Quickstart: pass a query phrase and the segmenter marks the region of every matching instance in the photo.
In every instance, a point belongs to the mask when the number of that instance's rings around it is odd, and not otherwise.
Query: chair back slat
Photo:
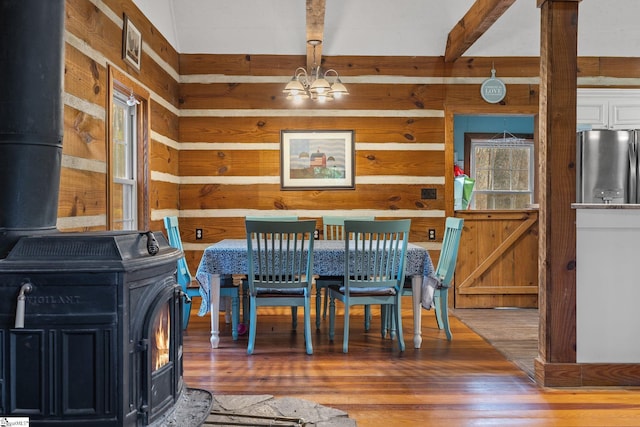
[[[345,259],[345,286],[347,294],[351,288],[393,288],[395,292],[399,292],[404,282],[406,253],[411,220],[373,221],[363,221],[345,220],[345,231],[350,237],[345,243],[345,253],[350,254]]]
[[[255,274],[248,274],[249,290],[254,296],[258,288],[277,289],[310,288],[312,267],[315,220],[293,221],[276,220],[272,221],[262,220],[246,220],[247,245],[248,249],[248,271]]]
[[[352,220],[371,221],[375,220],[375,216],[322,216],[323,226],[323,240],[346,240],[344,229],[344,220]]]
[[[435,272],[436,276],[440,279],[444,287],[449,287],[452,280],[455,269],[459,246],[464,220],[460,218],[454,218],[450,217],[446,219],[442,247],[439,260]]]

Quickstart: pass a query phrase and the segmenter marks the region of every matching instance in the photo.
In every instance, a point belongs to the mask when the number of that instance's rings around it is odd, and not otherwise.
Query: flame
[[[154,323],[154,331],[152,351],[152,365],[154,371],[169,363],[170,357],[170,338],[169,305],[167,304],[164,309],[161,310]]]

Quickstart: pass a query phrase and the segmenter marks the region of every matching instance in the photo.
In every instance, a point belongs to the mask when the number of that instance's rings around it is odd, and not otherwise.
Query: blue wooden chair
[[[432,303],[436,317],[437,323],[439,328],[444,330],[449,341],[452,339],[452,335],[449,324],[448,305],[448,292],[454,275],[461,234],[463,227],[464,220],[460,218],[447,217],[445,223],[445,228],[440,256],[434,274],[440,285],[434,291]],[[407,277],[402,291],[403,295],[413,295],[412,288],[411,279]]]
[[[329,286],[330,306],[329,337],[332,342],[335,334],[335,300],[340,300],[344,305],[344,323],[343,352],[348,353],[349,325],[350,307],[357,305],[384,305],[392,313],[398,332],[398,343],[400,351],[404,351],[405,347],[402,331],[401,297],[405,276],[406,251],[411,220],[371,221],[345,221],[345,232],[349,239],[344,241],[346,253],[345,260],[345,277],[343,286]]]
[[[293,215],[285,215],[265,216],[260,215],[256,216],[246,216],[244,220],[263,221],[297,221],[299,216]],[[242,287],[241,291],[242,293],[243,321],[245,325],[249,325],[248,288],[248,283],[246,278],[243,278],[241,283]],[[292,315],[293,329],[297,328],[297,307],[292,307],[291,309]]]
[[[268,306],[304,307],[304,334],[307,355],[313,353],[311,334],[310,303],[315,220],[295,221],[282,221],[246,220],[246,230],[248,253],[248,270],[247,279],[249,291],[250,311],[248,354],[253,354],[257,329],[257,307]]]
[[[199,286],[192,286],[193,281],[184,256],[183,246],[178,225],[178,218],[175,216],[169,216],[164,218],[164,224],[167,231],[169,244],[183,252],[183,256],[178,259],[177,266],[177,282],[182,288],[186,296],[183,306],[183,329],[187,328],[189,321],[191,309],[191,302],[194,297],[200,297]],[[220,297],[231,297],[232,325],[232,336],[234,340],[238,340],[239,308],[239,296],[238,287],[233,285],[233,281],[231,276],[222,276],[220,279]]]
[[[461,234],[463,227],[464,220],[460,218],[456,218],[448,217],[445,223],[445,229],[441,251],[437,266],[435,270],[435,274],[441,285],[434,293],[432,304],[434,308],[439,328],[444,329],[449,342],[452,338],[449,322],[448,309],[448,292],[454,275],[458,252]]]
[[[328,293],[327,288],[331,285],[342,285],[344,279],[343,276],[320,276],[315,280],[316,294],[316,329],[320,329],[320,316],[322,313],[322,319],[326,319],[328,300]],[[322,216],[323,226],[323,240],[345,240],[344,223],[345,219],[350,220],[367,220],[372,221],[376,218],[373,216]],[[370,313],[370,306],[365,306],[365,330],[369,330],[371,316]],[[322,302],[322,295],[323,289],[325,294],[324,304]]]

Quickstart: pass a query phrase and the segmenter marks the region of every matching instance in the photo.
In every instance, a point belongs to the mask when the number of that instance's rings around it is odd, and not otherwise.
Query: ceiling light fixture
[[[288,99],[299,102],[305,99],[310,99],[324,102],[333,100],[349,94],[346,88],[339,78],[338,72],[333,69],[322,72],[320,66],[316,64],[316,47],[323,42],[320,40],[308,40],[307,43],[313,47],[313,68],[308,71],[303,67],[298,67],[295,71],[293,76],[286,86],[283,91]],[[328,78],[334,79],[332,84]]]

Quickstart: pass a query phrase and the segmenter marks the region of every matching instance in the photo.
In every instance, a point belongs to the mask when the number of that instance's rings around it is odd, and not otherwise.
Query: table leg
[[[414,330],[414,348],[421,348],[422,341],[421,330],[421,299],[422,281],[423,277],[419,275],[415,275],[411,277],[412,287],[412,298],[413,308]]]
[[[220,274],[212,274],[210,277],[210,304],[211,326],[211,335],[210,340],[212,348],[218,348],[220,339],[219,336],[219,319],[220,297]]]

